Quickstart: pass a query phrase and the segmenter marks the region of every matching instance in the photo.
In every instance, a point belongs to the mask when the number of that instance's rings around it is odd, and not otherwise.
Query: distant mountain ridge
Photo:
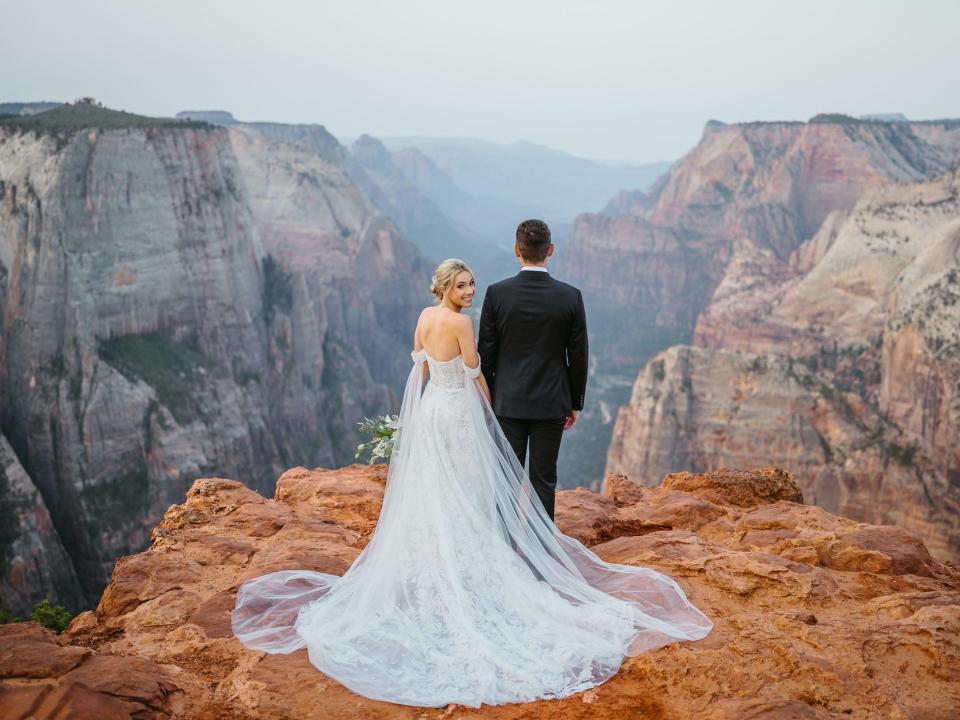
[[[645,189],[671,166],[670,162],[653,163],[648,165],[613,164],[585,159],[545,146],[523,141],[505,144],[466,138],[381,137],[381,141],[393,152],[413,147],[421,151],[463,191],[482,201],[494,200],[515,207],[521,214],[539,216],[557,226],[567,224],[584,208],[601,208],[612,195],[621,190]],[[454,208],[445,205],[442,198],[434,197],[442,209],[456,217]]]
[[[53,109],[64,103],[49,101],[40,101],[38,102],[6,102],[0,103],[0,116],[13,116],[30,115]]]

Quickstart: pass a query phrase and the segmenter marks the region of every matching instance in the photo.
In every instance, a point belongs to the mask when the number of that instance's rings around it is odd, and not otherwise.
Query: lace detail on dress
[[[429,370],[428,387],[433,386],[439,389],[448,390],[463,390],[465,386],[465,375],[461,355],[447,361],[438,361],[427,355],[427,359]]]
[[[466,379],[476,379],[481,373],[481,364],[475,368],[471,368],[465,365],[461,355],[446,361],[439,361],[428,355],[425,350],[411,352],[411,356],[416,364],[426,362],[429,368],[428,388],[432,386],[435,390],[450,391],[462,391],[465,387]]]

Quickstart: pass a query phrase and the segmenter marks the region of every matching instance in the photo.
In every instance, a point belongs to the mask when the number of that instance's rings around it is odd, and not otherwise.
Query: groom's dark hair
[[[530,262],[539,263],[546,259],[551,242],[551,232],[546,223],[537,219],[528,219],[519,224],[516,233],[516,243],[523,259]]]

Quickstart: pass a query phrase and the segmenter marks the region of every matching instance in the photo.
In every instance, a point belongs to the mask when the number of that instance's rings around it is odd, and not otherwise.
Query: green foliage
[[[45,599],[35,607],[31,616],[32,621],[59,634],[67,628],[72,618],[69,612],[63,606],[53,606]]]
[[[767,358],[763,355],[758,355],[752,359],[749,365],[749,370],[754,373],[761,374],[765,373],[767,370]]]
[[[392,454],[395,434],[398,427],[398,415],[385,415],[372,418],[365,418],[357,424],[359,431],[363,434],[371,436],[371,440],[358,445],[354,458],[359,460],[363,454],[369,450],[371,454],[368,463],[372,465],[379,459],[388,459]]]
[[[47,362],[43,367],[44,370],[51,375],[57,378],[65,378],[67,373],[65,359],[62,353],[58,352],[50,357]]]
[[[100,343],[98,347],[99,357],[129,378],[140,379],[154,388],[161,403],[170,410],[177,422],[182,425],[188,424],[201,415],[201,407],[195,396],[195,389],[203,385],[205,373],[215,369],[214,363],[196,349],[158,333],[149,333],[141,335],[124,335]]]
[[[663,358],[655,361],[651,364],[651,368],[655,382],[661,383],[665,378],[665,364]]]
[[[0,609],[0,625],[4,624],[17,623],[21,622],[21,619],[17,616],[2,609]]]
[[[108,129],[129,128],[185,127],[194,128],[211,128],[210,123],[170,118],[160,118],[144,116],[105,108],[88,97],[71,104],[62,105],[53,109],[31,115],[15,116],[0,116],[0,126],[41,133],[54,134],[66,131],[71,132],[88,128]]]
[[[264,257],[263,264],[264,279],[263,294],[263,313],[268,326],[271,322],[277,309],[285,313],[289,313],[293,305],[293,293],[292,274],[284,268],[273,256],[268,254]]]
[[[122,475],[84,486],[80,492],[84,502],[90,511],[90,516],[105,529],[116,531],[122,529],[124,525],[143,517],[149,504],[149,477],[145,467],[141,467]],[[91,526],[95,533],[98,528]]]
[[[244,386],[254,382],[258,384],[262,382],[261,374],[259,372],[251,370],[240,370],[235,373],[236,382],[240,385]]]
[[[843,124],[847,125],[856,124],[856,125],[869,123],[870,121],[863,120],[841,113],[821,113],[811,118],[809,122],[812,124]]]
[[[910,467],[914,465],[914,457],[918,449],[917,444],[911,444],[907,446],[902,446],[895,443],[890,443],[887,447],[887,449],[893,459],[900,464],[906,467]]]

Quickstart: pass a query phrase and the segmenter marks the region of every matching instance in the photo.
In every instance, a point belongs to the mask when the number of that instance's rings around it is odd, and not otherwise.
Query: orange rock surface
[[[860,524],[802,504],[800,490],[789,473],[776,469],[671,475],[660,487],[646,488],[624,476],[608,476],[602,496],[582,489],[558,494],[557,521],[564,532],[579,537],[608,561],[649,566],[672,575],[716,624],[704,641],[677,644],[627,660],[618,676],[594,689],[562,700],[490,707],[416,708],[366,700],[322,675],[310,665],[304,651],[280,657],[248,650],[231,636],[229,616],[237,587],[246,579],[278,569],[307,567],[342,574],[365,545],[375,526],[386,480],[383,467],[353,466],[333,471],[296,468],[281,476],[272,502],[234,481],[214,478],[196,481],[183,504],[169,508],[146,552],[119,560],[97,610],[80,614],[60,637],[32,624],[0,625],[0,714],[4,718],[233,718],[513,718],[558,720],[596,718],[704,719],[876,718],[929,720],[955,718],[960,696],[960,568],[933,560],[923,543],[897,527]]]

